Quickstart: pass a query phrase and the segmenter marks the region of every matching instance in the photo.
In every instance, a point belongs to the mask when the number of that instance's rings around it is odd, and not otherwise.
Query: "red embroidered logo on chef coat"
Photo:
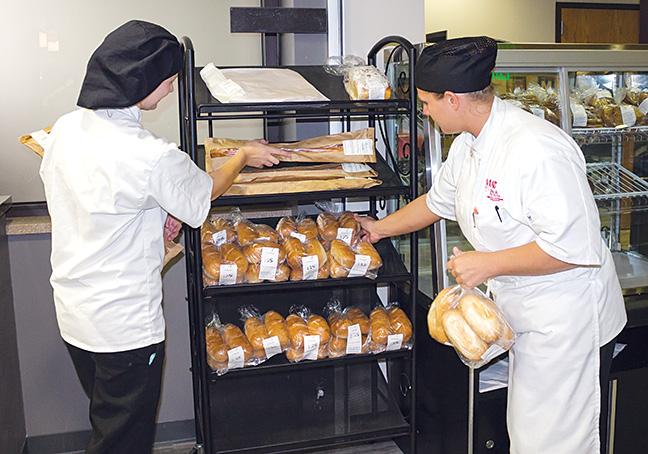
[[[487,192],[487,198],[491,200],[496,202],[499,201],[503,201],[503,199],[499,194],[497,190],[497,181],[490,179],[486,178],[485,188]]]

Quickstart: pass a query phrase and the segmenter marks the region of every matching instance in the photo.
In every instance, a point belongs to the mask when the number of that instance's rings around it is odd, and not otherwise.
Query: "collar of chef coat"
[[[469,133],[466,133],[466,140],[465,142],[477,156],[483,157],[489,148],[488,144],[492,144],[492,140],[497,136],[498,127],[502,124],[504,117],[506,107],[506,103],[497,97],[494,97],[489,116],[478,136],[476,137]]]
[[[96,109],[95,113],[99,116],[110,120],[117,121],[136,122],[137,124],[141,124],[141,112],[140,108],[134,105],[130,107],[125,108],[111,109]]]

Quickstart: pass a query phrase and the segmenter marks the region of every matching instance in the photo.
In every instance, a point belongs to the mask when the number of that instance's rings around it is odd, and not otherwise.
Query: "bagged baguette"
[[[271,319],[267,325],[257,308],[251,305],[247,305],[239,308],[239,313],[244,324],[244,332],[254,351],[254,355],[259,358],[266,360],[275,355],[282,353],[287,347],[287,338],[283,336],[286,333],[276,332],[279,330],[273,330],[274,335],[268,331],[267,326],[273,326]],[[272,314],[269,319],[273,317]]]
[[[511,348],[514,342],[514,334],[510,326],[495,303],[478,289],[465,289],[457,285],[443,290],[435,299],[428,312],[428,329],[431,336],[436,340],[454,347],[462,361],[471,368],[478,368],[486,364],[495,357]]]

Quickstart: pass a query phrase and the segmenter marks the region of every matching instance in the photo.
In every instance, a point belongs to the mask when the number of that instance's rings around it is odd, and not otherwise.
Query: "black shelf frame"
[[[196,451],[209,454],[224,453],[302,452],[318,448],[352,445],[359,442],[392,439],[403,441],[404,451],[416,453],[416,425],[415,416],[416,392],[415,329],[412,339],[415,347],[376,355],[365,354],[291,364],[284,358],[272,358],[260,366],[235,370],[219,377],[211,371],[206,362],[204,323],[206,307],[236,295],[275,292],[289,292],[294,289],[351,287],[355,286],[400,285],[404,288],[414,289],[418,288],[418,237],[416,233],[410,234],[409,273],[391,242],[387,239],[377,246],[386,265],[376,280],[360,278],[254,284],[203,288],[200,230],[184,226],[186,252],[188,305],[196,439]],[[407,383],[400,382],[401,390],[406,396],[408,411],[400,425],[359,433],[332,434],[304,442],[286,443],[280,447],[272,445],[220,450],[214,443],[210,395],[211,387],[225,380],[268,374],[291,373],[301,370],[344,367],[365,363],[378,365],[378,361],[402,360]],[[208,121],[209,135],[213,136],[213,121],[256,118],[264,120],[282,118],[317,120],[344,119],[348,129],[352,119],[366,119],[372,128],[382,117],[409,116],[409,142],[417,144],[417,96],[415,90],[410,90],[408,98],[373,101],[351,101],[343,88],[342,78],[327,74],[322,67],[306,66],[290,66],[329,98],[329,102],[222,104],[210,96],[195,64],[193,44],[188,37],[183,37],[180,42],[183,49],[183,65],[178,79],[181,147],[200,167],[204,168],[205,153],[197,138],[198,121]],[[381,156],[373,166],[384,185],[364,190],[348,190],[256,196],[224,196],[211,206],[238,206],[334,199],[361,198],[369,201],[371,216],[377,213],[377,198],[403,196],[411,200],[417,197],[416,177],[406,185]],[[409,41],[399,36],[388,36],[375,44],[368,54],[368,63],[375,65],[378,52],[390,45],[402,46],[410,60],[410,84],[414,84],[417,51]],[[416,291],[409,291],[409,301],[402,302],[416,327]],[[416,153],[411,153],[409,161],[410,175],[417,175]]]

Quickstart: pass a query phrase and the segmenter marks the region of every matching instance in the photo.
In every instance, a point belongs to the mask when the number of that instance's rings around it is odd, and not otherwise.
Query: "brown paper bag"
[[[33,138],[31,134],[27,134],[19,137],[20,143],[26,146],[35,153],[42,158],[44,154],[44,151],[41,145]],[[51,127],[47,127],[42,130],[45,134],[49,134],[51,130]]]
[[[163,260],[163,268],[173,259],[180,254],[184,252],[184,249],[182,245],[173,241],[165,240],[164,244],[165,252]]]
[[[233,184],[224,195],[252,195],[275,194],[302,192],[309,192],[335,190],[358,189],[370,188],[382,184],[382,181],[374,178],[359,178],[349,177],[324,180],[296,181],[289,184],[285,182],[271,182],[257,183]]]

